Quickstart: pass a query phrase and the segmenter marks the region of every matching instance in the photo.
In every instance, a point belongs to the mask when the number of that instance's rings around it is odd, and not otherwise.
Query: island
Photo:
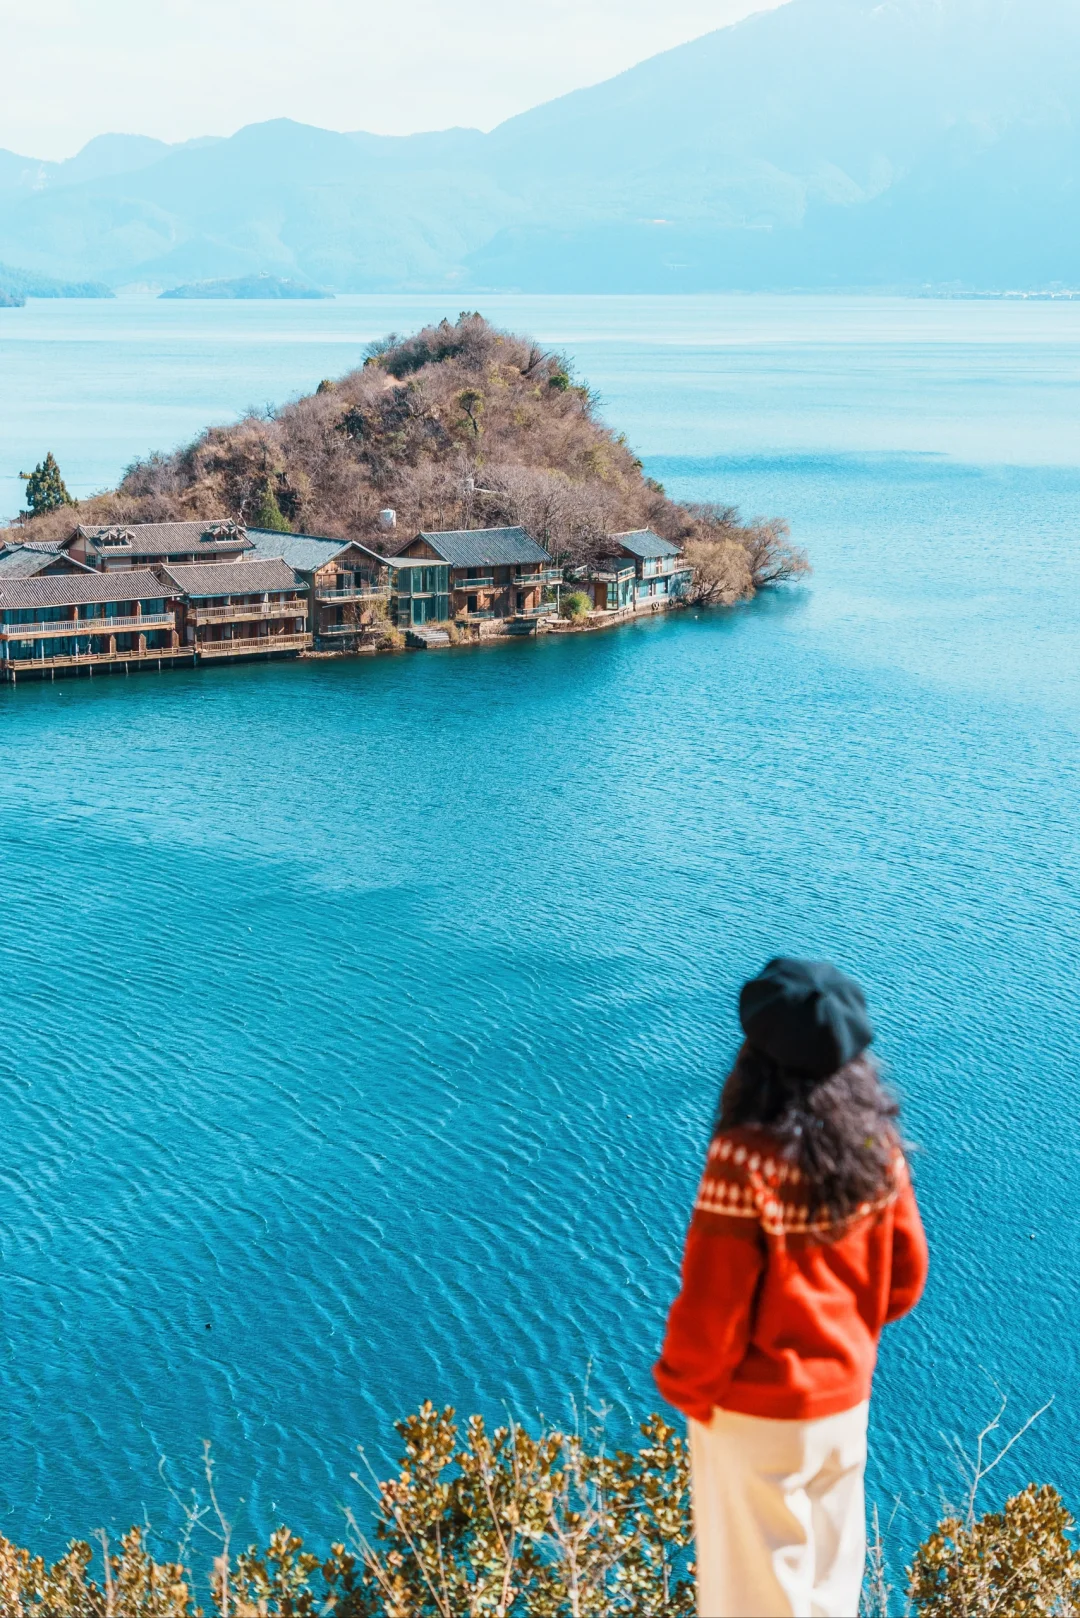
[[[216,300],[255,299],[331,299],[334,294],[288,278],[282,278],[263,272],[240,277],[183,284],[160,293],[159,297],[165,299],[212,299]]]
[[[183,450],[134,463],[117,489],[75,504],[51,456],[26,476],[28,511],[0,536],[0,673],[5,679],[153,665],[162,667],[255,657],[304,657],[459,645],[491,638],[604,630],[686,606],[732,605],[808,569],[781,519],[742,521],[732,506],[674,501],[646,471],[624,437],[601,420],[596,397],[563,356],[468,312],[403,338],[394,335],[370,345],[356,369],[272,413],[209,429]]]
[[[95,299],[112,298],[116,295],[108,286],[97,282],[70,282],[0,264],[0,307],[23,307],[28,298],[57,299]]]

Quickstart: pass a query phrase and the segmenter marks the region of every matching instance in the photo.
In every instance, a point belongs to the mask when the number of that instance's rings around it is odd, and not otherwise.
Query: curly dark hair
[[[798,1167],[811,1188],[813,1214],[837,1225],[851,1216],[862,1203],[878,1197],[888,1184],[895,1153],[901,1142],[897,1122],[900,1106],[881,1081],[876,1063],[865,1053],[824,1079],[784,1067],[747,1043],[743,1045],[723,1087],[715,1131],[752,1126],[766,1131],[784,1160]]]

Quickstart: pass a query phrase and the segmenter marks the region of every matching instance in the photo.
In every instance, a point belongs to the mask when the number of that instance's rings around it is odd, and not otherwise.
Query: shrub
[[[224,1618],[317,1618],[462,1618],[465,1613],[503,1618],[690,1618],[694,1608],[689,1561],[688,1463],[685,1443],[657,1415],[642,1424],[639,1449],[608,1453],[602,1444],[549,1428],[533,1438],[514,1422],[489,1433],[480,1417],[470,1417],[461,1441],[452,1410],[427,1405],[398,1426],[405,1448],[397,1475],[374,1488],[375,1522],[371,1539],[349,1518],[351,1545],[336,1543],[325,1560],[313,1555],[286,1527],[275,1531],[266,1549],[230,1554],[231,1528],[219,1511],[208,1462],[207,1479],[217,1520],[216,1550],[204,1568],[153,1560],[143,1530],[133,1528],[114,1551],[102,1536],[99,1572],[89,1543],[75,1542],[52,1568],[0,1538],[0,1610],[6,1618],[192,1618],[201,1612]],[[206,1515],[193,1509],[191,1528]]]
[[[1076,1526],[1055,1488],[1031,1485],[1007,1501],[1001,1512],[991,1512],[969,1524],[956,1517],[945,1518],[919,1548],[909,1572],[910,1596],[919,1618],[1036,1618],[1048,1614],[1074,1615],[1080,1612],[1080,1558],[1071,1538]]]
[[[581,591],[571,591],[562,597],[561,615],[571,620],[581,620],[587,616],[592,607],[592,603],[588,595]]]

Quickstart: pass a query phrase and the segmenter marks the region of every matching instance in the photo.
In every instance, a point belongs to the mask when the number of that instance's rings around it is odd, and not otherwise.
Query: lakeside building
[[[182,645],[177,625],[176,589],[148,570],[127,571],[123,576],[83,570],[65,574],[15,578],[0,575],[0,671],[5,679],[14,682],[20,674],[53,675],[58,670],[104,667],[174,663],[179,659],[193,660],[193,653]]]
[[[620,614],[662,609],[686,594],[692,578],[692,569],[683,561],[681,547],[646,529],[612,534],[608,537],[613,550],[584,571],[596,612]]]
[[[293,655],[312,648],[308,593],[290,566],[280,559],[160,566],[155,572],[178,603],[178,622],[183,642],[203,659]]]
[[[390,617],[394,588],[391,577],[390,559],[357,542],[306,535],[290,535],[270,530],[248,529],[247,534],[253,545],[250,559],[269,560],[279,556],[289,565],[308,591],[309,619],[314,646],[321,650],[354,650],[365,633]]]
[[[446,599],[440,599],[430,617],[476,623],[496,619],[528,620],[557,610],[555,602],[544,602],[544,593],[562,582],[562,570],[554,566],[550,554],[518,526],[492,529],[437,531],[421,531],[390,559],[395,565],[409,559],[427,559],[447,565]],[[414,625],[427,620],[413,616]]]
[[[26,578],[67,574],[92,571],[85,564],[72,558],[59,543],[42,541],[29,544],[0,544],[0,578]]]
[[[222,563],[236,561],[254,548],[243,525],[230,518],[212,521],[173,521],[160,523],[99,526],[78,525],[63,547],[69,556],[92,567],[108,571],[168,564]]]

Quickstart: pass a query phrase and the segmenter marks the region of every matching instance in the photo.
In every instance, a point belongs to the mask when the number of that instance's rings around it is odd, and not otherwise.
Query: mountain
[[[94,282],[69,282],[0,264],[0,307],[21,307],[28,297],[41,298],[110,298],[115,295],[107,285]]]
[[[230,139],[170,147],[132,137],[104,136],[66,164],[46,165],[0,153],[0,257],[50,274],[161,284],[268,273],[342,290],[408,289],[622,291],[851,286],[1008,288],[1080,284],[1080,8],[1071,0],[789,0],[786,4],[664,53],[611,80],[522,114],[488,134],[463,129],[399,138],[332,133],[280,120],[245,128]]]

